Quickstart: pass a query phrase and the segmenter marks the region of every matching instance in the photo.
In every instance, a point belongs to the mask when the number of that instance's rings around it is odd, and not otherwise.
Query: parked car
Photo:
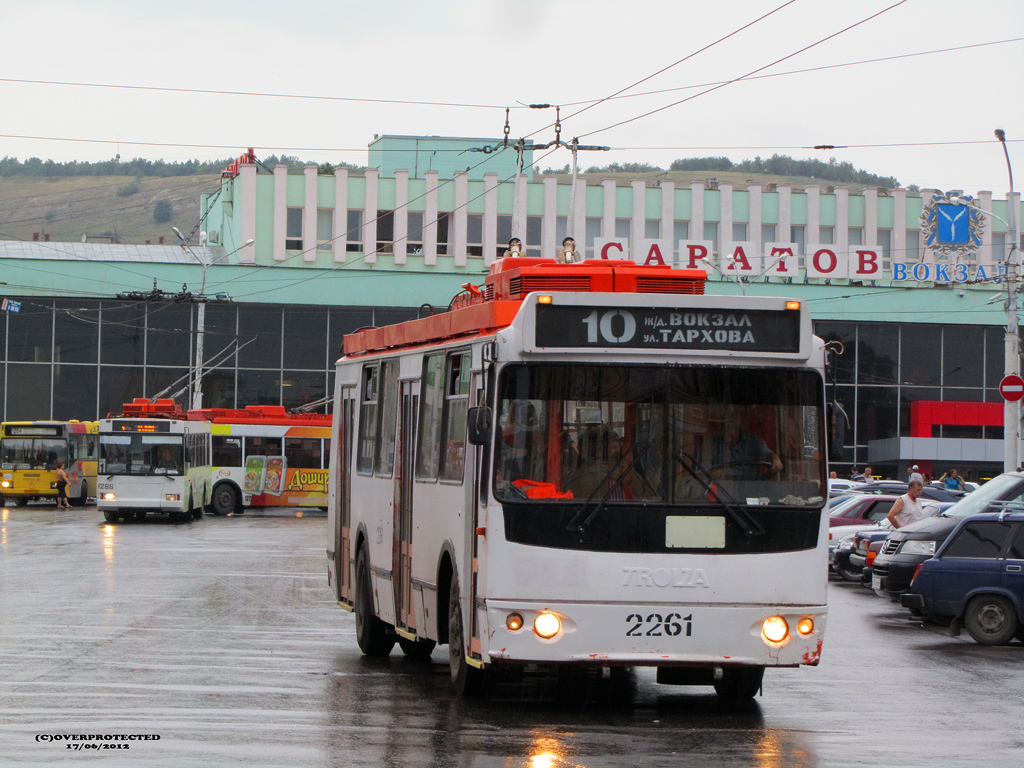
[[[855,534],[848,563],[848,571],[857,575],[856,580],[870,588],[873,563],[887,538],[894,529],[886,520],[877,530],[863,530]]]
[[[899,496],[888,494],[884,495],[866,494],[853,494],[842,503],[833,508],[829,514],[829,526],[870,525],[884,520]]]
[[[830,498],[842,495],[848,493],[851,489],[855,489],[865,484],[863,482],[843,479],[828,479],[828,494]]]
[[[853,490],[854,493],[866,493],[903,495],[907,492],[908,484],[903,482],[886,480],[869,483]],[[930,485],[925,485],[922,490],[922,496],[927,499],[931,499],[935,501],[944,501],[955,502],[964,497],[965,491],[955,491],[934,487]]]
[[[897,600],[909,589],[911,580],[918,565],[932,557],[960,521],[967,517],[1001,507],[1000,501],[1021,501],[1024,496],[1024,472],[1011,472],[997,476],[975,491],[962,497],[960,501],[933,517],[907,525],[891,534],[873,564],[872,587],[877,594]]]
[[[1016,503],[1016,511],[980,514],[961,519],[934,557],[918,565],[908,593],[901,595],[901,603],[929,620],[950,621],[952,634],[958,634],[961,622],[976,642],[986,645],[1003,645],[1015,637],[1024,642],[1024,508],[1024,504]]]
[[[863,569],[866,556],[858,552],[858,548],[861,541],[867,541],[876,537],[881,543],[893,528],[888,523],[884,522],[870,526],[866,528],[840,528],[835,532],[840,537],[832,553],[831,562],[833,571],[843,580],[853,582],[861,582]]]

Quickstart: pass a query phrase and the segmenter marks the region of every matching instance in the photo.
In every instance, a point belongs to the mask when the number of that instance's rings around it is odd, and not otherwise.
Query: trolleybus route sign
[[[655,308],[636,307],[622,308],[549,304],[538,304],[536,308],[536,343],[538,347],[559,348],[575,348],[592,347],[615,348],[744,351],[769,352],[799,352],[800,313],[792,310],[692,310],[659,307]]]

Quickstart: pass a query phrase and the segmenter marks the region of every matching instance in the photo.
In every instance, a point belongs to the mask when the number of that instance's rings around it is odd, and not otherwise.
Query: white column
[[[992,230],[995,220],[990,217],[986,217],[986,225],[981,240],[982,240],[978,255],[977,261],[987,266],[1001,261],[1005,259],[1005,253],[997,255],[993,253],[992,244]],[[984,210],[992,211],[992,195],[991,191],[980,191],[977,196],[977,200],[978,206]],[[1009,235],[1007,235],[1007,241],[1009,241]]]
[[[778,204],[777,241],[787,243],[792,241],[791,235],[792,219],[792,190],[790,186],[786,185],[781,185],[777,186]]]
[[[691,196],[691,208],[689,234],[689,240],[705,240],[703,231],[704,225],[704,186],[702,182],[693,182],[690,184]]]
[[[377,263],[377,242],[378,190],[379,172],[373,168],[365,170],[365,189],[363,239],[364,263],[371,264]]]
[[[317,257],[317,214],[318,206],[317,173],[318,167],[314,165],[307,165],[304,169],[304,199],[303,222],[303,260],[307,262],[314,262]]]
[[[906,189],[898,188],[892,191],[893,203],[893,230],[891,240],[891,253],[890,264],[885,266],[885,270],[887,275],[892,262],[906,262],[916,261],[916,253],[913,259],[907,252],[907,243],[906,234],[907,230],[906,219]]]
[[[661,212],[660,235],[661,239],[672,241],[672,253],[671,257],[666,253],[666,257],[673,266],[677,263],[676,253],[678,245],[674,236],[675,186],[673,181],[665,180],[660,183],[661,191]]]
[[[483,237],[483,254],[484,262],[488,267],[495,261],[498,247],[497,238],[498,191],[498,173],[484,173],[484,180],[485,191],[484,196]]]
[[[454,255],[454,264],[458,267],[465,267],[467,258],[468,204],[468,174],[463,171],[454,173],[455,197],[455,209],[450,215],[449,227],[450,231],[449,255]]]
[[[287,211],[287,181],[288,171],[286,165],[277,165],[274,169],[274,212],[273,216],[274,228],[274,237],[273,255],[274,261],[283,261],[286,257],[285,241],[286,237]]]
[[[256,238],[256,181],[257,169],[255,164],[244,164],[239,167],[240,176],[236,183],[240,184],[241,196],[241,207],[236,197],[234,207],[239,212],[240,224],[240,242],[245,243]],[[245,264],[255,263],[256,247],[242,248],[238,255],[238,262]]]
[[[645,237],[646,210],[645,206],[646,182],[642,180],[631,181],[632,197],[631,237],[630,248],[632,258],[636,258],[639,247],[639,241]]]
[[[335,168],[335,204],[333,220],[334,238],[333,247],[334,259],[335,263],[344,263],[346,259],[347,245],[348,203],[347,199],[348,193],[348,168]]]
[[[748,231],[747,240],[757,244],[758,253],[763,253],[763,249],[761,229],[762,221],[762,198],[763,190],[761,185],[748,185],[747,189],[749,196]],[[762,270],[768,266],[769,262],[764,260]]]
[[[409,174],[407,170],[395,170],[395,208],[393,214],[393,233],[394,237],[393,246],[394,264],[399,265],[405,264],[408,250],[408,181]]]
[[[438,206],[438,171],[428,171],[424,174],[426,190],[424,220],[424,243],[423,248],[425,265],[435,265],[437,261],[437,228]]]
[[[586,240],[587,185],[585,178],[576,178],[576,201],[574,213],[574,222],[567,221],[567,234],[575,239],[578,248],[585,254]]]
[[[520,232],[513,231],[512,236],[520,238],[525,252],[527,244],[527,239],[526,235],[527,229],[528,205],[528,177],[523,173],[520,183],[516,187],[518,198],[519,221],[518,223]]]
[[[718,191],[720,198],[719,246],[720,250],[722,242],[731,242],[734,240],[733,235],[733,186],[730,184],[720,183]]]
[[[846,255],[849,251],[849,189],[842,187],[835,188],[836,206],[836,216],[835,237],[836,253]]]
[[[615,237],[616,199],[616,182],[612,179],[606,179],[601,182],[603,189],[603,205],[602,228],[601,236],[606,238]]]
[[[544,192],[544,213],[542,221],[542,238],[541,253],[542,257],[553,257],[560,246],[557,236],[558,199],[557,178],[553,176],[545,176],[542,180]]]

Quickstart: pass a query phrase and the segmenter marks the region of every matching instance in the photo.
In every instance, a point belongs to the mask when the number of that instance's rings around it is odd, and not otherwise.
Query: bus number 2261
[[[626,632],[626,636],[678,636],[683,633],[685,623],[685,636],[690,637],[692,629],[692,614],[682,617],[677,613],[670,613],[663,617],[657,613],[650,613],[645,618],[642,614],[634,613],[627,616],[626,621],[630,626]]]

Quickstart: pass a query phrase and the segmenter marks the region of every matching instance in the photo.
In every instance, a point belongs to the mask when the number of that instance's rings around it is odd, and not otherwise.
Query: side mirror
[[[487,445],[490,442],[492,430],[492,412],[490,408],[485,406],[476,406],[468,409],[467,419],[468,425],[468,439],[471,444],[477,446]]]

